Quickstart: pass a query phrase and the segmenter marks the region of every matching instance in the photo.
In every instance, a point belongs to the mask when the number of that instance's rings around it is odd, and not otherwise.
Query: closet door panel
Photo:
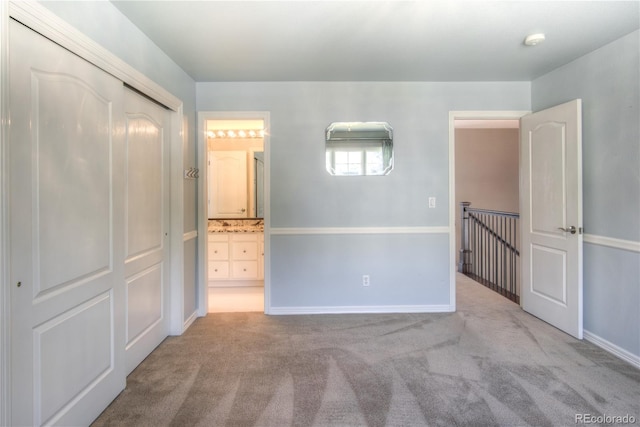
[[[123,190],[124,160],[122,123],[123,89],[122,82],[15,21],[10,22],[10,86],[11,120],[8,140],[9,170],[11,314],[12,425],[88,425],[125,386],[124,357],[124,253]]]
[[[169,154],[169,133],[170,114],[166,109],[130,90],[125,88],[125,144],[126,148],[125,205],[126,253],[125,263],[127,336],[126,341],[126,373],[130,372],[169,334],[169,289],[167,284],[169,275],[169,181],[170,177]]]

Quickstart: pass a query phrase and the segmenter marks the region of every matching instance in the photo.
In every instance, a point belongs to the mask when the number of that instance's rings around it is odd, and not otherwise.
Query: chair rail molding
[[[626,240],[590,234],[585,234],[582,240],[586,243],[618,249],[639,253],[640,253],[640,241],[636,241]]]
[[[426,226],[424,227],[271,227],[270,234],[273,235],[314,235],[347,234],[446,234],[450,232],[449,226]]]

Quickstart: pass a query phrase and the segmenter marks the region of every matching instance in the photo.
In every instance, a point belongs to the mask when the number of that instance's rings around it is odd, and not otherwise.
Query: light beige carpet
[[[128,378],[127,388],[96,421],[95,426],[514,426],[575,426],[576,414],[634,417],[640,425],[640,371],[589,343],[576,340],[522,311],[519,306],[462,276],[458,277],[457,313],[439,314],[384,314],[269,316],[258,313],[211,314],[196,321],[183,336],[167,338]]]

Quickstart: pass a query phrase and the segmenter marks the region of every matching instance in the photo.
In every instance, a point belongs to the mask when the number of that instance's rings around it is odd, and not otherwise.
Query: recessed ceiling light
[[[542,32],[537,34],[532,34],[526,37],[524,41],[524,44],[528,46],[534,46],[544,42],[545,38],[545,36]]]

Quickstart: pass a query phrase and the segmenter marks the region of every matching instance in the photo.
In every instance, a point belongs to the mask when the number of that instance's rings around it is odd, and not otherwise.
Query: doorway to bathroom
[[[267,200],[268,162],[266,151],[268,144],[268,113],[258,112],[200,112],[199,117],[199,128],[203,142],[200,147],[200,154],[206,161],[201,163],[201,195],[202,201],[199,213],[202,219],[206,243],[201,254],[203,261],[201,286],[207,312],[234,312],[265,311],[265,246],[265,217]]]

